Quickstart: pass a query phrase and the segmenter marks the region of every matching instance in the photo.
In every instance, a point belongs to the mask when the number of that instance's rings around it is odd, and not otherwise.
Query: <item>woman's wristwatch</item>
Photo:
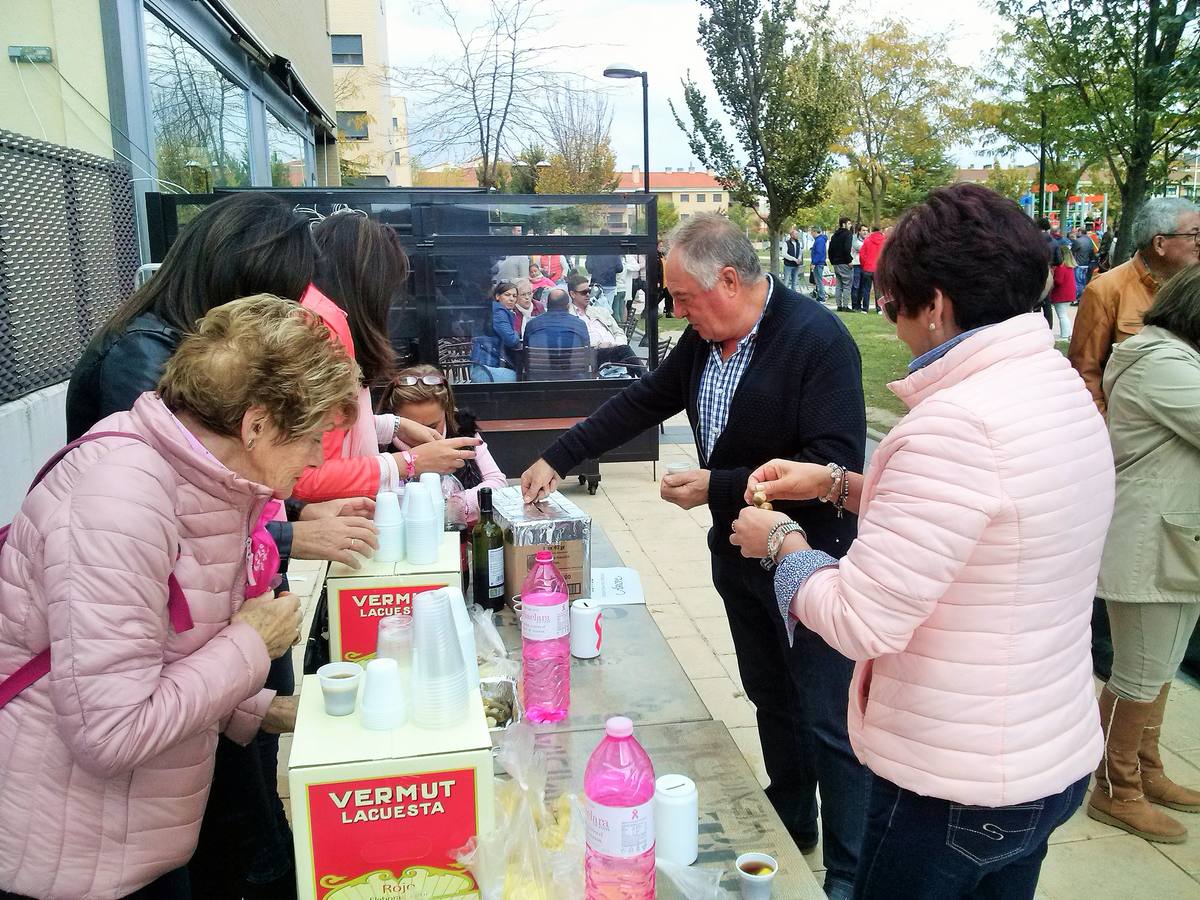
[[[800,533],[804,539],[808,540],[806,530],[798,523],[789,520],[775,525],[768,534],[767,543],[767,555],[760,562],[763,567],[768,570],[774,568],[777,562],[777,557],[787,536],[793,533]]]

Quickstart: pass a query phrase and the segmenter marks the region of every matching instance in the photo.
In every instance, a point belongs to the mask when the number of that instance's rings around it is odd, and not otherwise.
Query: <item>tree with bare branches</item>
[[[556,92],[547,99],[546,125],[551,149],[549,165],[538,182],[538,191],[544,193],[595,193],[613,190],[618,181],[615,171],[615,156],[612,150],[610,137],[612,112],[607,98],[597,92],[574,89]]]
[[[426,157],[449,154],[477,159],[480,186],[499,187],[501,162],[515,158],[521,148],[546,138],[546,99],[563,91],[568,75],[545,67],[544,61],[552,50],[538,40],[547,31],[551,17],[543,0],[490,0],[484,22],[472,25],[466,12],[449,0],[432,0],[427,5],[444,22],[451,36],[452,53],[447,58],[433,58],[423,65],[393,69],[390,80],[410,98],[416,113],[409,121],[410,142]]]

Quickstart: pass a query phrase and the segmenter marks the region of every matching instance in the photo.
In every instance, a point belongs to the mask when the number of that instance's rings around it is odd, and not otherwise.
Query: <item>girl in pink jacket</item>
[[[152,889],[156,897],[189,897],[185,865],[194,851],[211,781],[218,733],[245,745],[261,728],[290,731],[295,706],[263,688],[270,660],[282,656],[299,640],[300,610],[295,596],[273,597],[262,576],[254,535],[269,502],[287,497],[304,469],[321,461],[321,432],[338,416],[354,417],[358,369],[315,318],[290,301],[259,294],[209,311],[167,364],[158,393],[143,393],[131,411],[108,416],[92,431],[117,433],[90,441],[70,452],[26,497],[0,553],[0,683],[49,647],[49,671],[0,708],[0,895],[60,900],[110,900]],[[182,590],[191,627],[167,601],[171,575]],[[266,591],[247,597],[247,585]]]
[[[809,548],[803,529],[778,513],[744,509],[731,539],[744,553],[776,563],[776,591],[787,630],[798,620],[857,663],[849,698],[849,735],[858,758],[875,774],[855,893],[858,898],[1033,897],[1049,834],[1079,808],[1102,745],[1090,654],[1090,617],[1103,545],[1113,506],[1115,472],[1105,427],[1082,382],[1059,352],[1036,306],[1046,281],[1045,249],[1037,229],[1016,205],[979,185],[959,184],[936,191],[902,217],[882,253],[877,276],[899,336],[915,354],[907,378],[890,386],[911,410],[880,444],[864,476],[828,465],[774,460],[751,474],[746,499],[823,500],[859,517],[858,536],[841,563]]]

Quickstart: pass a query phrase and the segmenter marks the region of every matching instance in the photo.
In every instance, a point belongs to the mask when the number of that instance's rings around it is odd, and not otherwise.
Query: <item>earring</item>
[[[255,439],[251,438],[247,443],[245,448],[249,451],[254,449]]]
[[[936,330],[937,327],[935,323],[931,322],[929,324],[929,329],[931,332]]]

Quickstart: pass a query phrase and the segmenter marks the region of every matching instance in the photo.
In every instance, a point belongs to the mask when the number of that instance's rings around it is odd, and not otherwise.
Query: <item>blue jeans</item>
[[[1086,286],[1089,274],[1090,266],[1076,266],[1075,271],[1076,295],[1075,299],[1078,300],[1082,294]]]
[[[865,312],[870,312],[872,307],[872,295],[873,289],[874,273],[863,270],[859,273],[859,301],[855,306]]]
[[[825,266],[824,264],[813,264],[812,269],[814,285],[814,296],[820,301],[824,302],[826,298],[825,288],[823,282],[823,273]]]
[[[784,263],[784,271],[786,278],[788,289],[795,291],[797,287],[798,274],[800,267],[796,265],[789,265]]]
[[[1081,806],[1090,776],[1085,776],[1060,793],[1031,802],[995,808],[959,804],[910,792],[877,775],[873,777],[867,826],[855,884],[855,900],[960,900],[964,898],[986,898],[990,900],[1029,900],[1033,898],[1050,834]]]
[[[754,560],[712,554],[713,582],[725,605],[741,677],[747,696],[755,705],[764,764],[771,782],[764,792],[798,846],[812,845],[818,837],[816,792],[819,784],[822,848],[826,868],[825,889],[830,898],[849,898],[856,870],[865,822],[870,773],[855,759],[847,734],[847,706],[853,663],[829,647],[818,635],[797,624],[794,643],[789,649],[775,598],[772,577]]]
[[[517,378],[516,370],[500,367],[495,367],[472,364],[470,368],[470,379],[472,383],[500,383],[515,382]]]

